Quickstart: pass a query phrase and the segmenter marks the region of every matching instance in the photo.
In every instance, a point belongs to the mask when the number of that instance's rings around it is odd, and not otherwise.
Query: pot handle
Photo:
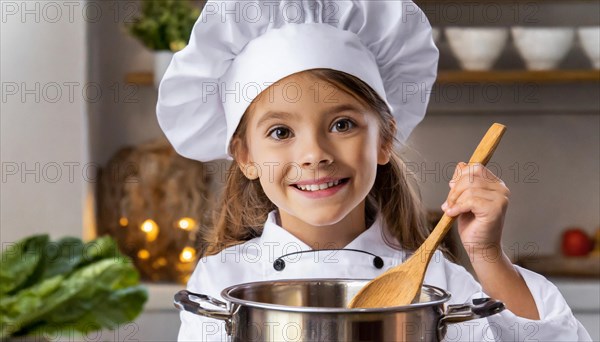
[[[178,310],[190,312],[199,315],[211,318],[222,320],[229,324],[230,324],[231,320],[233,314],[228,310],[226,303],[207,295],[194,293],[186,290],[182,290],[174,295],[174,305]],[[207,303],[222,309],[223,310],[208,309],[202,306],[202,303]]]
[[[460,304],[448,305],[447,309],[438,322],[438,340],[442,340],[446,333],[448,324],[458,323],[475,319],[484,318],[493,315],[502,311],[505,309],[504,303],[490,298],[480,298],[478,299],[473,299],[471,304]]]

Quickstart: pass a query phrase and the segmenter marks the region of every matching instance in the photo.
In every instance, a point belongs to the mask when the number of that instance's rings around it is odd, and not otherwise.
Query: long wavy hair
[[[384,236],[386,243],[394,248],[414,251],[422,244],[429,232],[427,217],[415,184],[406,172],[405,164],[394,148],[396,129],[395,121],[387,105],[373,89],[361,80],[349,74],[329,69],[313,69],[302,72],[321,81],[327,82],[352,96],[372,109],[378,116],[381,141],[385,146],[389,146],[390,160],[387,164],[378,166],[374,185],[367,196],[365,217],[372,222],[377,212],[381,212],[387,232],[397,239],[399,245]],[[238,164],[234,161],[230,166],[222,196],[214,212],[211,223],[199,231],[199,255],[202,257],[216,254],[228,247],[239,244],[261,235],[264,223],[269,212],[277,208],[265,194],[258,180],[249,180],[243,173]],[[246,141],[247,115],[244,115],[234,135],[243,145]],[[229,152],[235,159],[237,147],[233,143]]]

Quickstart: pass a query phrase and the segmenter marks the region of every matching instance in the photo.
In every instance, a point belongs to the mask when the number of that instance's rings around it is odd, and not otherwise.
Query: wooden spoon
[[[376,308],[406,305],[411,304],[420,292],[427,267],[433,254],[453,223],[455,219],[444,214],[434,229],[423,243],[408,260],[401,264],[388,270],[365,285],[355,296],[349,304],[348,308]],[[468,164],[480,163],[486,165],[498,145],[506,127],[495,122],[487,132],[477,147]]]

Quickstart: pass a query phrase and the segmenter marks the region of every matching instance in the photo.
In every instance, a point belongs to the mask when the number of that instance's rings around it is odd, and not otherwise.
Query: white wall
[[[49,232],[54,237],[67,235],[82,236],[90,213],[85,207],[88,183],[85,178],[93,178],[94,168],[87,165],[87,141],[86,100],[82,94],[86,81],[87,64],[86,27],[80,8],[73,7],[73,15],[69,15],[69,7],[62,2],[30,1],[2,1],[2,19],[0,25],[2,102],[1,107],[1,150],[2,173],[0,212],[0,239],[4,245],[31,234]],[[81,172],[87,167],[90,177],[84,177]],[[95,96],[92,88],[89,96]],[[46,5],[51,2],[54,7]]]
[[[141,87],[125,83],[125,78],[128,72],[153,70],[153,54],[124,31],[124,24],[133,20],[135,13],[141,9],[141,3],[134,1],[110,1],[90,0],[90,4],[98,7],[105,15],[88,25],[90,61],[89,80],[108,90],[108,96],[101,101],[90,103],[89,109],[90,127],[90,159],[105,166],[112,155],[124,146],[140,144],[160,136],[161,132],[156,119],[155,108],[157,95],[153,87]]]

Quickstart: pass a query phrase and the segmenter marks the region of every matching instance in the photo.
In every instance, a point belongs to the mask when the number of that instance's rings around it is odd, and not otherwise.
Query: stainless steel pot
[[[406,306],[371,309],[347,309],[346,306],[353,297],[369,280],[343,279],[303,279],[295,280],[270,281],[247,283],[229,287],[220,292],[226,303],[206,295],[193,293],[184,290],[175,294],[175,306],[181,310],[224,321],[227,333],[233,341],[437,341],[444,337],[448,324],[461,322],[489,316],[504,310],[504,303],[487,298],[476,300],[472,304],[444,305],[452,297],[448,292],[433,286],[423,285],[419,302]],[[209,309],[208,304],[214,307]]]

